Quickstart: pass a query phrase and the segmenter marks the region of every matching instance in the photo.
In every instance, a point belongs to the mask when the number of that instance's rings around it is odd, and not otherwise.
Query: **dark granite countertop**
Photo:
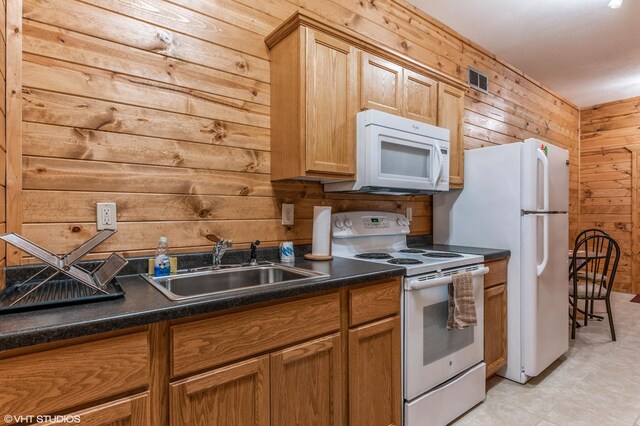
[[[168,299],[138,275],[130,275],[117,278],[126,293],[125,299],[113,300],[38,311],[4,315],[0,316],[0,350],[9,349],[67,339],[201,314],[297,296],[321,292],[364,282],[401,276],[405,268],[396,266],[339,258],[326,262],[313,262],[298,258],[294,266],[326,273],[329,277],[292,283],[283,283],[245,289],[222,295],[175,302]]]

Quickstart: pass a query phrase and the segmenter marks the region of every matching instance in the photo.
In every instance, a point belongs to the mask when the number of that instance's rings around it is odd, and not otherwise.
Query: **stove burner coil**
[[[423,262],[417,259],[405,258],[395,258],[387,261],[391,264],[402,265],[407,265],[422,264]]]
[[[359,254],[355,255],[356,258],[365,259],[393,259],[393,256],[390,255],[386,253],[361,253],[363,254]]]
[[[404,253],[417,254],[424,253],[427,251],[420,249],[413,249],[407,248],[409,249],[405,249],[399,250],[399,252]]]
[[[448,252],[432,252],[428,253],[422,255],[425,257],[434,258],[454,258],[463,257],[461,254]]]

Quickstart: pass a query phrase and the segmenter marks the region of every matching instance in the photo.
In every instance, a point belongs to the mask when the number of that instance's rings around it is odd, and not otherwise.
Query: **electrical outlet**
[[[282,204],[282,225],[294,225],[294,204]]]
[[[410,207],[406,207],[406,211],[405,215],[409,222],[413,221],[412,220],[412,208]]]
[[[117,230],[116,209],[116,203],[97,203],[97,230]]]

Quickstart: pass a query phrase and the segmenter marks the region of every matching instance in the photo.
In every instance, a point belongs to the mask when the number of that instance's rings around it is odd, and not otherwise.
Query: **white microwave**
[[[449,130],[391,114],[375,110],[367,110],[357,113],[357,165],[356,180],[332,182],[325,182],[324,187],[325,192],[357,192],[392,195],[413,194],[429,194],[449,190]]]

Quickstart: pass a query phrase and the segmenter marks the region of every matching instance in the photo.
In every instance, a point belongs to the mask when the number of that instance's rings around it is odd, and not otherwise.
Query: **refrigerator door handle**
[[[537,149],[537,159],[542,163],[543,183],[543,205],[542,209],[545,211],[549,211],[549,166],[548,159],[544,152],[540,149]],[[543,258],[541,263],[537,265],[537,276],[540,276],[547,266],[549,254],[549,218],[546,214],[543,218]]]

